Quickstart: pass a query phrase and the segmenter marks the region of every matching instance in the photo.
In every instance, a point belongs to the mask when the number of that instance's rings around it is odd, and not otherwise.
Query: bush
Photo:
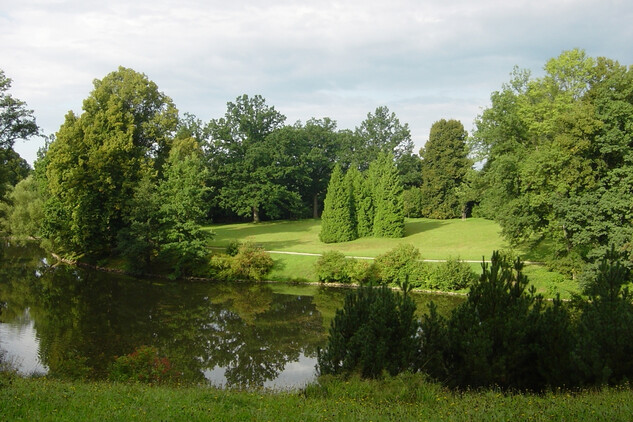
[[[411,368],[416,349],[416,336],[418,325],[414,315],[417,306],[407,294],[400,294],[382,285],[382,287],[361,287],[346,296],[343,308],[338,310],[330,327],[327,348],[318,351],[318,366],[320,374],[345,374],[358,373],[365,378],[375,378],[381,376],[385,370],[392,376]]]
[[[421,261],[421,256],[419,250],[410,244],[401,244],[382,255],[378,256],[375,261],[376,271],[380,280],[386,284],[401,285],[408,279],[410,285],[414,287],[422,286],[426,282],[427,276],[427,270],[425,265]]]
[[[439,264],[434,266],[433,270],[429,272],[429,277],[427,281],[427,287],[431,289],[437,289],[445,291],[453,291],[467,288],[476,279],[476,275],[468,264],[457,259],[450,258],[448,260]]]
[[[626,259],[624,254],[618,253],[612,248],[601,261],[591,281],[587,283],[584,292],[589,298],[585,301],[578,297],[574,299],[576,307],[581,313],[578,326],[578,350],[580,370],[587,384],[617,383],[633,379],[633,298],[627,286],[631,281],[631,270],[623,263]]]
[[[242,244],[240,241],[236,240],[231,240],[233,241],[230,241],[226,248],[225,253],[230,256],[236,256],[239,251],[239,249]]]
[[[110,380],[123,382],[132,381],[155,384],[158,383],[163,383],[176,380],[179,375],[172,367],[169,360],[165,357],[160,357],[157,349],[152,346],[139,346],[133,353],[119,357],[115,361],[111,366],[109,376]]]
[[[569,314],[559,299],[555,300],[552,306],[545,306],[542,297],[534,295],[534,289],[526,290],[528,280],[522,273],[523,264],[517,259],[513,266],[498,253],[494,251],[490,266],[484,263],[482,276],[473,283],[466,302],[456,309],[448,320],[439,317],[434,309],[423,320],[418,368],[437,379],[459,388],[496,386],[505,389],[543,390],[548,387],[574,386],[575,382],[572,358],[575,342]]]
[[[361,259],[357,260],[352,258],[348,264],[348,271],[351,282],[357,284],[372,284],[378,281],[377,269],[374,263],[370,261]]]
[[[273,266],[274,262],[269,253],[264,250],[261,246],[258,246],[251,242],[246,242],[239,246],[237,254],[229,260],[230,275],[234,278],[250,280],[261,280],[265,275],[269,273]]]
[[[319,258],[315,264],[316,273],[319,281],[324,282],[328,282],[349,283],[350,281],[349,269],[353,264],[346,259],[344,254],[338,251],[329,251],[323,253]]]

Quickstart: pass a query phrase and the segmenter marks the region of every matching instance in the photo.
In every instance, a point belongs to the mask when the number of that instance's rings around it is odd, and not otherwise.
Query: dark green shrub
[[[315,264],[316,273],[319,281],[324,282],[350,283],[349,267],[353,264],[346,259],[344,254],[338,251],[329,251],[323,253],[319,258]]]
[[[541,390],[550,387],[569,386],[575,384],[572,355],[575,345],[575,339],[568,311],[557,298],[551,306],[545,306],[542,296],[535,296],[534,289],[526,290],[528,280],[522,273],[523,264],[517,259],[513,266],[494,251],[490,265],[482,264],[483,272],[480,278],[472,284],[467,301],[455,310],[448,320],[441,318],[431,308],[431,313],[423,318],[420,351],[418,358],[419,369],[453,387],[464,388],[486,386],[495,386],[507,389]]]
[[[239,240],[234,240],[230,241],[226,248],[225,253],[230,256],[236,256],[239,251],[239,249],[242,244]]]
[[[169,360],[165,357],[160,357],[157,349],[152,346],[139,346],[133,353],[119,357],[115,361],[111,366],[109,376],[110,380],[124,382],[129,381],[155,384],[168,382],[176,380],[179,374],[173,369]]]
[[[376,272],[382,283],[394,285],[400,285],[408,279],[410,285],[414,287],[424,286],[427,276],[426,266],[421,261],[421,255],[418,249],[410,244],[401,244],[375,259]]]
[[[476,275],[468,264],[457,259],[450,258],[446,261],[435,265],[429,273],[429,277],[427,281],[427,287],[431,289],[436,289],[446,291],[453,291],[467,288],[476,278]]]
[[[261,280],[265,275],[269,273],[273,266],[274,262],[269,253],[265,251],[262,247],[250,242],[245,242],[239,246],[237,254],[229,259],[229,265],[231,277],[233,278],[249,280]]]
[[[375,378],[381,376],[385,370],[392,375],[411,369],[416,347],[416,334],[418,325],[414,315],[416,307],[414,301],[406,294],[401,294],[384,286],[380,287],[361,287],[351,292],[346,296],[343,308],[338,310],[329,330],[328,344],[324,350],[318,350],[318,366],[320,374],[344,374],[359,373],[362,377]]]
[[[584,292],[588,297],[587,301],[575,297],[575,306],[581,313],[578,326],[578,354],[580,358],[579,366],[585,382],[589,384],[617,383],[633,379],[633,297],[626,285],[631,282],[631,271],[623,263],[625,256],[611,249],[602,260],[592,280],[586,284]]]

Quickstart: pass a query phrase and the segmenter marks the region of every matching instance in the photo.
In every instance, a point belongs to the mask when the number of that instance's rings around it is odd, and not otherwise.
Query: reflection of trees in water
[[[310,297],[273,294],[269,286],[258,284],[240,284],[236,285],[167,283],[161,284],[63,266],[41,267],[36,272],[31,265],[40,261],[22,262],[1,266],[0,301],[8,303],[0,318],[15,323],[28,307],[37,334],[41,362],[48,367],[51,376],[85,376],[100,378],[106,377],[108,367],[117,356],[130,353],[142,345],[155,345],[189,381],[203,381],[206,368],[225,367],[228,383],[232,385],[259,385],[276,377],[289,361],[297,360],[301,352],[314,355],[317,345],[324,343],[325,333],[321,326],[321,317]]]
[[[103,378],[116,357],[133,352],[140,345],[154,345],[187,380],[201,382],[207,369],[222,367],[229,385],[255,386],[276,378],[289,362],[298,360],[301,354],[314,358],[317,346],[325,343],[329,322],[342,303],[347,289],[319,288],[314,296],[274,293],[269,285],[253,283],[226,283],[195,284],[166,282],[158,283],[60,265],[52,268],[42,261],[42,251],[32,248],[6,248],[0,268],[0,302],[5,303],[0,314],[0,321],[15,324],[28,324],[23,310],[28,309],[39,341],[40,362],[49,367],[49,375],[56,376]],[[432,297],[447,313],[461,298]],[[427,311],[421,298],[417,309]]]
[[[253,319],[252,315],[243,318],[238,309],[230,305],[216,314],[216,334],[213,338],[215,353],[209,355],[209,359],[206,363],[208,368],[225,367],[225,376],[228,384],[247,386],[262,385],[265,381],[274,379],[284,368],[287,362],[298,360],[301,353],[307,356],[315,356],[317,346],[322,345],[326,339],[321,323],[321,316],[311,298],[313,297],[273,294],[270,307],[263,312],[259,311]],[[240,290],[235,290],[235,296],[226,301],[240,304]]]

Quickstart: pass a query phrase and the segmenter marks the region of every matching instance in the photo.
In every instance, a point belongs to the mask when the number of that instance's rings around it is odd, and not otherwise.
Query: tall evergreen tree
[[[465,142],[467,135],[461,122],[454,120],[447,120],[443,119],[434,123],[431,129],[428,141],[419,153],[422,158],[422,173],[423,183],[421,188],[424,200],[422,214],[427,217],[445,219],[458,217],[462,215],[462,208],[460,204],[460,188],[472,163],[468,158],[468,150]]]
[[[371,179],[367,177],[368,171],[362,173],[358,172],[354,182],[354,197],[356,224],[356,228],[358,237],[369,237],[373,235],[374,214],[374,189]]]
[[[336,165],[333,170],[328,187],[326,197],[324,203],[324,209],[322,214],[321,229],[319,236],[320,240],[325,243],[332,243],[349,241],[356,238],[356,233],[353,215],[353,199],[350,184],[347,182],[339,165]]]
[[[396,168],[392,154],[381,154],[377,160],[380,170],[380,177],[376,188],[374,197],[375,203],[375,212],[373,228],[374,237],[390,237],[395,238],[404,236],[404,213],[403,190],[401,179]]]

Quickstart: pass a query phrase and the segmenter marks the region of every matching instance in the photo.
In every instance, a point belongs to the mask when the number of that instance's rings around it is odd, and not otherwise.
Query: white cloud
[[[57,130],[69,108],[79,111],[94,78],[101,78],[121,65],[146,73],[167,94],[172,97],[181,111],[192,112],[205,121],[223,114],[226,102],[243,93],[261,94],[292,121],[327,115],[339,121],[339,127],[353,127],[378,105],[388,105],[402,121],[409,123],[418,146],[426,139],[431,122],[443,117],[458,117],[467,128],[488,100],[490,92],[500,87],[515,64],[538,71],[548,59],[571,47],[586,48],[589,55],[603,55],[627,64],[633,63],[632,38],[633,3],[615,0],[523,1],[413,1],[315,1],[308,3],[288,0],[260,1],[214,1],[180,0],[124,1],[0,0],[0,66],[14,81],[13,94],[29,103],[47,134]],[[15,147],[32,162],[36,142]]]

